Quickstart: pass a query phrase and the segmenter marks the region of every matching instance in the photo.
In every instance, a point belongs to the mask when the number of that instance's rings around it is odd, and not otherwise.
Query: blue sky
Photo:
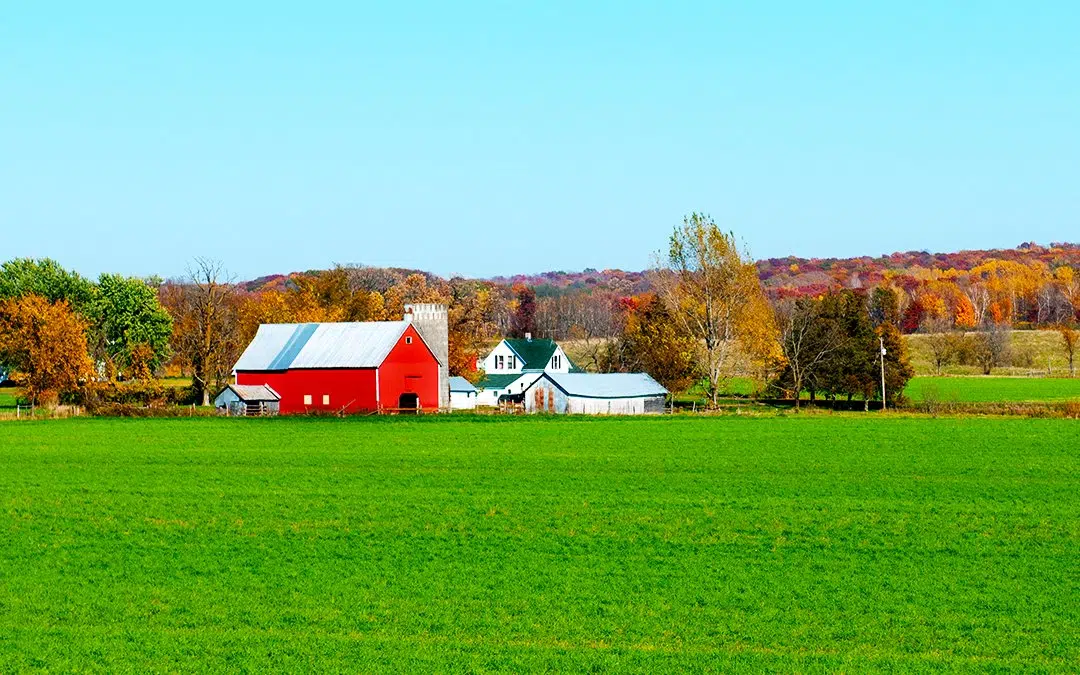
[[[240,277],[353,263],[417,267],[443,274],[489,275],[591,267],[641,269],[685,212],[706,211],[744,240],[755,257],[872,255],[910,249],[949,250],[1080,239],[1080,3],[1072,2],[456,2],[182,2],[62,2],[39,0],[0,8],[0,258],[49,256],[85,273],[180,274],[194,255],[217,257]]]

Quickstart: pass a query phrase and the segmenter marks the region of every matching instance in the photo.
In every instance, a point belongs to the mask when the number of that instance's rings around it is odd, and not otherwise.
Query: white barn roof
[[[544,375],[570,396],[593,398],[632,398],[668,395],[668,391],[646,373],[608,373],[604,374],[588,373],[549,373]]]
[[[234,367],[238,371],[276,371],[290,369],[349,368],[372,368],[380,366],[410,324],[405,321],[386,322],[359,322],[291,324],[263,324]]]

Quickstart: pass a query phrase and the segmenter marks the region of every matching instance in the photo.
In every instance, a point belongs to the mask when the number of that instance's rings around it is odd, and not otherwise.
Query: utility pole
[[[884,361],[887,351],[884,345],[882,336],[879,336],[881,360],[881,380],[882,402],[882,410],[886,410],[886,396],[885,373],[885,361]]]

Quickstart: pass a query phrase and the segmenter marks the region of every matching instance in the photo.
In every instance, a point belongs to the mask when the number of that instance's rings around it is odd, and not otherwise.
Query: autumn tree
[[[481,351],[495,334],[495,327],[492,314],[492,299],[490,291],[484,283],[455,278],[450,281],[451,297],[448,313],[449,344],[448,349],[449,371],[451,375],[461,376],[478,383],[483,374],[476,366]]]
[[[646,372],[671,392],[687,391],[701,377],[698,341],[694,337],[682,332],[681,324],[675,320],[664,304],[652,294],[645,295],[627,299],[622,303],[624,312],[624,326],[620,336],[608,345],[600,361],[600,369],[606,372]]]
[[[1074,362],[1076,350],[1080,344],[1080,331],[1069,325],[1060,325],[1059,332],[1062,338],[1062,345],[1068,362],[1070,377],[1074,377],[1075,373]]]
[[[225,383],[245,343],[239,344],[237,328],[237,293],[219,261],[197,257],[189,269],[188,278],[177,284],[172,284],[163,291],[163,298],[174,318],[173,348],[181,362],[191,371],[193,389],[203,405],[209,405],[211,390]]]
[[[753,262],[737,248],[733,234],[721,232],[713,220],[707,216],[695,213],[687,217],[672,233],[666,254],[658,255],[652,277],[657,294],[679,326],[681,333],[690,336],[700,344],[699,365],[707,380],[707,394],[714,407],[725,384],[736,372],[739,352],[762,364],[779,361],[781,352],[773,314],[766,300]]]
[[[87,322],[72,310],[66,300],[52,302],[40,296],[31,294],[0,301],[0,361],[12,369],[32,403],[49,405],[57,402],[59,395],[74,391],[81,382],[93,376],[93,368],[87,349]]]
[[[531,288],[520,283],[513,288],[515,297],[512,311],[510,332],[511,336],[521,338],[525,337],[527,333],[531,334],[536,332],[536,314],[537,308],[535,291]]]

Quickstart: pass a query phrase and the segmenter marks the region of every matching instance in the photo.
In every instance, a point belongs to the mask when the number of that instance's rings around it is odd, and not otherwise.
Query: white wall
[[[520,373],[524,365],[513,350],[504,341],[499,343],[485,359],[481,362],[481,367],[486,373],[493,374],[501,374]],[[503,356],[504,367],[500,369],[496,369],[496,356]],[[516,362],[515,367],[511,368],[507,367],[512,359]]]
[[[504,388],[498,389],[484,389],[479,392],[477,399],[478,405],[489,406],[497,406],[499,397],[505,394],[520,394],[540,377],[540,373],[528,373],[521,376]]]
[[[610,399],[574,397],[570,396],[568,402],[568,413],[572,414],[615,415],[637,415],[646,414],[645,405],[646,400],[658,398],[662,401],[663,397],[614,398]]]
[[[477,405],[477,392],[458,392],[450,391],[450,405],[452,409],[459,410],[468,410],[475,409]]]

